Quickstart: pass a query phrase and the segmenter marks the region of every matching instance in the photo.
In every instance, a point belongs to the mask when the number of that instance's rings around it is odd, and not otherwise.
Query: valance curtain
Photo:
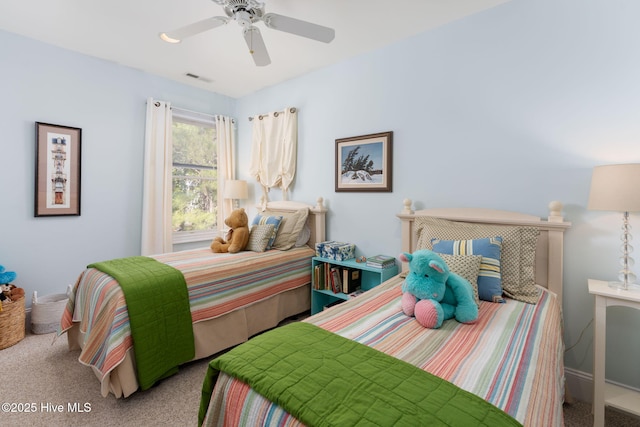
[[[159,254],[173,251],[172,234],[172,158],[173,154],[172,139],[172,112],[170,103],[149,98],[147,102],[147,113],[145,133],[144,172],[141,247],[141,255]],[[235,179],[235,135],[233,121],[231,117],[205,115],[180,109],[181,117],[185,114],[194,116],[195,120],[215,124],[218,150],[218,160],[217,223],[219,232],[223,228],[225,215],[232,210],[232,201],[223,199],[225,180]],[[202,116],[207,116],[205,121]]]
[[[263,195],[260,201],[264,207],[268,199],[269,188],[278,187],[282,188],[283,200],[287,199],[288,190],[294,178],[296,169],[297,143],[297,112],[295,108],[287,108],[282,112],[273,113],[253,117],[253,129],[250,173],[261,185],[263,189]]]
[[[145,137],[143,194],[142,219],[141,255],[159,254],[172,251],[172,232],[171,227],[172,205],[172,186],[171,181],[172,159],[172,116],[170,103],[149,98],[147,102]]]

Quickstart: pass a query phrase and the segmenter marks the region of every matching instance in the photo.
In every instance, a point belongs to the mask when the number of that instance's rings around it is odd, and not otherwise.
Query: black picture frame
[[[40,122],[36,122],[35,184],[34,211],[34,217],[55,216],[80,216],[81,212],[81,148],[82,130],[78,128]]]

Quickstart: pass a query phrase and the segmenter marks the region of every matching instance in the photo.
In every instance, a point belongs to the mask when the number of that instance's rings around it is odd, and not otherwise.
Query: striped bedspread
[[[189,295],[190,307],[193,323],[211,319],[262,300],[269,297],[310,283],[311,259],[315,251],[306,247],[283,251],[273,250],[262,253],[246,251],[234,254],[214,254],[208,248],[157,255],[152,257],[181,271],[185,278]],[[88,268],[79,276],[61,320],[60,334],[69,329],[78,321],[81,331],[85,336],[85,342],[79,358],[79,362],[92,367],[100,374],[100,381],[123,360],[128,349],[132,347],[132,340],[128,312],[123,292],[114,278],[93,268]]]
[[[414,319],[403,315],[400,304],[402,279],[396,276],[373,290],[340,305],[311,317],[307,321],[397,357],[449,381],[479,396],[505,411],[526,426],[563,426],[562,406],[564,387],[562,329],[561,310],[553,293],[544,291],[538,304],[532,305],[508,299],[504,305],[481,301],[478,323],[471,325],[463,325],[452,320],[446,321],[440,330],[423,329]],[[295,419],[251,390],[244,384],[225,375],[220,375],[203,425],[299,425]]]

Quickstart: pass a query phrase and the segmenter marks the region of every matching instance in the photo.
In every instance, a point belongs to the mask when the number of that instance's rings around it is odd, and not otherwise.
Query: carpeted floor
[[[583,402],[577,401],[571,404],[565,403],[564,408],[565,427],[584,427],[593,425],[593,417],[591,413],[591,404]],[[632,415],[626,414],[606,407],[605,412],[605,427],[640,427],[640,420]]]
[[[154,426],[197,426],[197,416],[201,385],[207,368],[207,360],[197,361],[182,367],[179,373],[163,381],[148,391],[135,393],[127,399],[114,399],[112,395],[105,398],[101,396],[98,381],[90,369],[77,361],[79,352],[67,350],[66,335],[54,340],[56,334],[34,335],[29,333],[22,341],[13,346],[0,351],[0,365],[4,368],[0,380],[0,403],[10,403],[14,412],[6,412],[4,405],[0,420],[0,426],[100,426],[135,427]],[[565,426],[570,427],[592,426],[591,405],[581,402],[565,406]],[[640,420],[607,408],[606,426],[611,427],[640,426]]]

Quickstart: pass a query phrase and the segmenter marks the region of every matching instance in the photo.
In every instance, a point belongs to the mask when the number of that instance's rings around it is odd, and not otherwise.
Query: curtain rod
[[[171,109],[179,112],[191,114],[197,116],[204,116],[208,118],[214,119],[218,115],[195,111],[183,108],[172,105]],[[228,118],[232,120],[230,121],[235,124],[235,119],[231,117],[228,117]],[[219,115],[224,118],[223,119],[227,117],[227,116],[225,116]]]
[[[289,110],[290,113],[296,113],[297,109],[295,107],[291,107]],[[264,119],[262,118],[268,116],[268,114],[263,114],[265,115],[259,115],[258,118],[260,120]],[[274,117],[278,117],[280,113],[281,112],[277,112],[272,113],[274,114]],[[253,120],[253,117],[248,117],[248,120],[251,121]],[[285,110],[281,111],[284,112]]]
[[[191,115],[195,117],[203,117],[209,120],[215,120],[215,116],[220,116],[224,119],[229,118],[232,124],[236,124],[235,118],[221,115],[217,115],[195,111],[179,107],[174,105],[170,105],[170,109],[178,112],[178,114],[182,113],[184,115]],[[167,103],[167,101],[154,100],[151,98],[149,98],[153,100],[153,105],[156,107],[160,107],[163,102]]]

